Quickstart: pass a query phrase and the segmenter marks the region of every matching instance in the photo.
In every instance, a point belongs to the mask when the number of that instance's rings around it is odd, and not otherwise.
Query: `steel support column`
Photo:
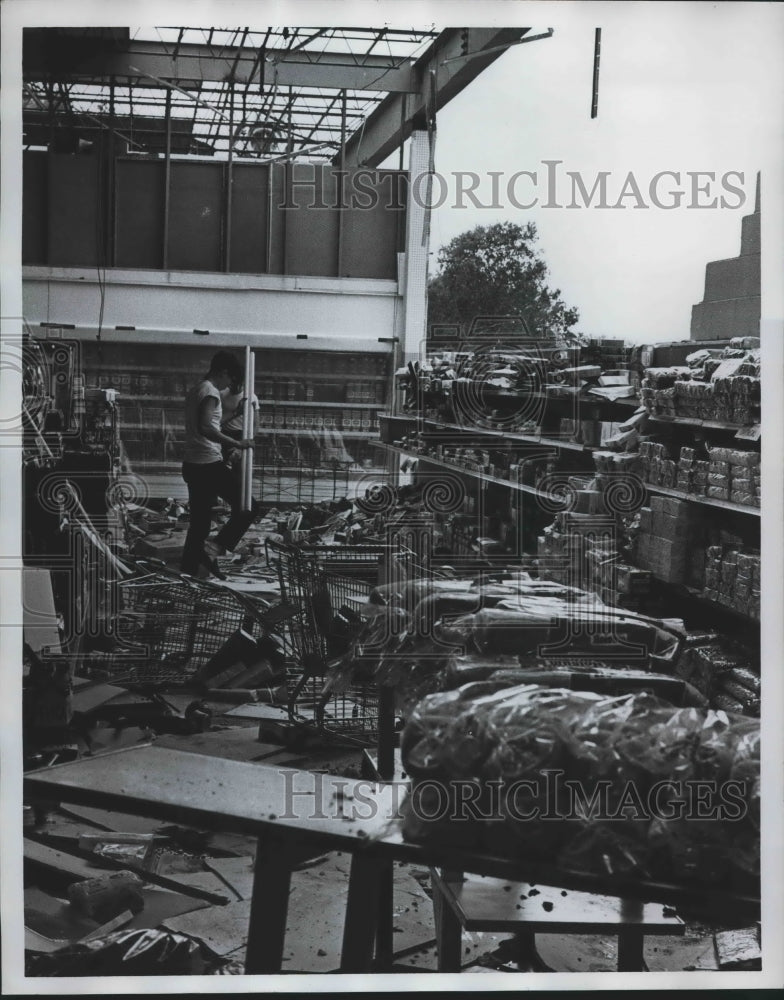
[[[426,339],[427,279],[429,252],[429,242],[427,235],[426,183],[425,179],[429,169],[429,137],[426,131],[418,131],[411,134],[409,157],[409,180],[406,218],[407,222],[404,269],[404,324],[403,363],[419,359]]]

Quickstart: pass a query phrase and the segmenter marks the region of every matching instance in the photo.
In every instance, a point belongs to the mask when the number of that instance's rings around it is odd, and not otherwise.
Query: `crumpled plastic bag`
[[[137,975],[200,975],[222,973],[227,962],[202,942],[185,934],[159,929],[136,929],[119,931],[86,942],[71,944],[52,953],[26,953],[25,975],[39,977]]]

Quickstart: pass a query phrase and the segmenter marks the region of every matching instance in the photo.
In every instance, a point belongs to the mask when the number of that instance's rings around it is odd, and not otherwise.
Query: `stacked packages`
[[[720,352],[705,350],[696,352],[687,358],[688,365],[663,368],[648,368],[642,381],[640,393],[642,402],[651,415],[667,418],[682,418],[717,421],[728,424],[749,425],[759,421],[760,390],[760,351],[727,348]]]
[[[712,545],[707,547],[704,577],[704,596],[709,599],[718,602],[759,621],[760,615],[760,553],[754,550],[746,551],[736,548],[727,548],[721,545]]]
[[[682,446],[677,463],[671,456],[666,445],[649,441],[640,442],[638,469],[644,481],[652,485],[722,501],[729,501],[746,506],[761,506],[761,469],[759,452],[735,448],[715,447],[707,449],[707,458],[700,459],[695,448]],[[597,468],[600,453],[596,453]]]
[[[707,698],[712,708],[758,717],[760,709],[761,680],[758,671],[758,659],[736,642],[714,633],[688,635],[675,672]]]
[[[759,452],[727,448],[712,448],[709,452],[710,457],[707,496],[727,500],[747,506],[760,506],[761,494],[761,472]]]
[[[636,559],[641,567],[649,570],[654,577],[669,583],[686,583],[688,574],[690,543],[693,539],[694,509],[688,502],[668,497],[653,496],[649,506],[639,510],[639,531],[636,542]]]

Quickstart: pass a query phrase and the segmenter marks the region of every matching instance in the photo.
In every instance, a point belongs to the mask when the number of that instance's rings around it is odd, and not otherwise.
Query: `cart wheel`
[[[212,711],[201,701],[193,701],[185,709],[184,716],[192,732],[204,732],[210,728],[212,721]]]

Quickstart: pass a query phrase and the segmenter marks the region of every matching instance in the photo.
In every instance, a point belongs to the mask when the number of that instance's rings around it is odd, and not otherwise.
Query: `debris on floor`
[[[207,954],[223,973],[243,972],[253,882],[256,838],[235,833],[200,830],[95,807],[53,804],[26,820],[25,859],[25,925],[27,954],[70,962],[99,961],[98,952],[73,952],[103,939],[110,942],[100,962],[114,955],[122,966],[121,952],[110,943],[124,933],[143,931],[163,935],[158,941],[177,940],[191,960],[204,963]],[[89,746],[84,741],[79,752],[95,754],[145,741],[179,750],[254,763],[258,766],[292,766],[323,774],[360,777],[363,765],[362,750],[326,741],[315,732],[293,728],[285,708],[252,702],[238,706],[216,689],[205,703],[202,725],[184,726],[186,714],[195,701],[189,691],[140,693],[104,683],[79,688],[83,713],[95,713]],[[288,973],[335,972],[339,970],[350,861],[349,855],[334,853],[304,860],[292,875],[283,967]],[[394,866],[393,972],[436,972],[439,966],[429,869],[400,862]],[[645,941],[645,960],[651,971],[755,967],[760,948],[753,932],[723,931],[697,926],[683,937],[652,937]],[[617,966],[617,940],[613,935],[536,935],[536,964],[525,968],[563,972],[613,971]],[[515,937],[504,933],[463,931],[460,964],[466,972],[522,971]],[[139,900],[120,899],[113,908],[91,916],[69,903],[69,888],[98,877],[111,878],[121,865],[140,883]]]

